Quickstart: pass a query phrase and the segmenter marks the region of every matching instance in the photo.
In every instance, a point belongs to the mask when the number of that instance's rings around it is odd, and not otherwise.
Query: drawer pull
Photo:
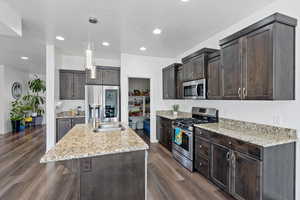
[[[230,145],[233,143],[230,141],[227,143]]]
[[[199,134],[202,135],[202,132],[200,130]]]
[[[202,165],[201,161],[199,164],[200,168]]]
[[[202,147],[202,145],[199,145],[200,150]]]

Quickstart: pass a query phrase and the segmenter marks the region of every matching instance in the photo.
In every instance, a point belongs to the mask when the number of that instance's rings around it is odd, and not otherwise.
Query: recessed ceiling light
[[[102,45],[105,46],[110,46],[110,43],[108,42],[102,42]]]
[[[64,37],[60,36],[56,36],[56,39],[61,41],[65,40]]]
[[[140,47],[141,52],[142,51],[146,51],[147,50],[146,47]]]
[[[158,28],[157,28],[153,30],[153,34],[157,35],[161,34],[162,30]]]
[[[180,0],[183,2],[189,2],[189,0]]]
[[[29,58],[25,56],[22,56],[21,59],[24,60],[28,60]]]

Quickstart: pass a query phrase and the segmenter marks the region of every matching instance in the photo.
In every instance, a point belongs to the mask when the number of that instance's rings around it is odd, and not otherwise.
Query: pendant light
[[[85,52],[85,67],[86,69],[91,71],[90,76],[91,79],[96,79],[96,75],[97,75],[96,71],[96,67],[93,59],[93,54],[91,41],[88,45],[88,47],[86,51]],[[90,17],[89,19],[89,23],[92,24],[97,24],[98,20],[96,18]]]

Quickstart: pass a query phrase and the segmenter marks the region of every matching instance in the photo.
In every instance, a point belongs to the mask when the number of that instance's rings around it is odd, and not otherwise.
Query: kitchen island
[[[146,199],[147,189],[147,153],[148,145],[131,129],[126,127],[122,130],[109,130],[94,133],[91,125],[85,124],[80,124],[71,129],[60,141],[41,158],[40,163],[56,162],[60,162],[79,178],[78,189],[80,192],[80,200],[108,199],[113,200],[124,199],[137,200]]]

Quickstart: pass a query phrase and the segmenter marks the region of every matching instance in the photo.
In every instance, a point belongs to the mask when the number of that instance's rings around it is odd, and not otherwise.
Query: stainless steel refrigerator
[[[108,122],[112,121],[113,122],[120,121],[120,87],[118,86],[91,85],[90,85],[86,85],[85,88],[85,101],[86,123],[92,123],[93,121],[93,117],[95,117],[96,121],[99,122]]]

